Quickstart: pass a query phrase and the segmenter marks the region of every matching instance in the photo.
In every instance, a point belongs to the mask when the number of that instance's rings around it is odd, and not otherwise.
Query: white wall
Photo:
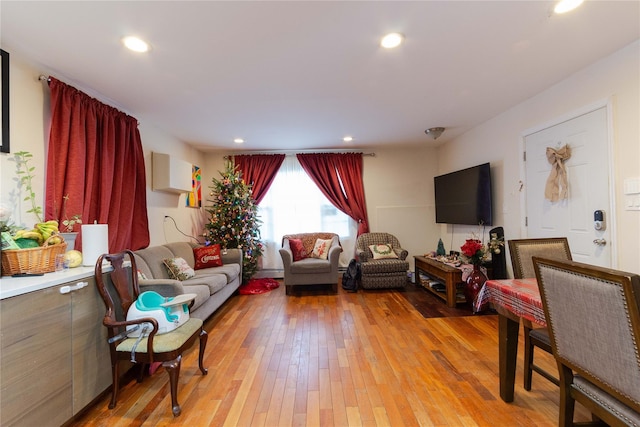
[[[615,218],[617,234],[611,243],[617,246],[618,262],[612,267],[640,273],[640,211],[625,211],[622,187],[625,178],[640,177],[640,40],[617,52],[586,68],[530,99],[508,110],[439,148],[437,162],[440,174],[485,162],[491,162],[494,191],[494,224],[504,226],[507,239],[521,237],[521,222],[523,215],[520,204],[520,195],[522,135],[525,130],[549,122],[602,100],[611,99],[613,107],[613,178],[615,182],[616,213]],[[454,247],[459,247],[472,231],[478,231],[473,227],[456,226],[452,233],[452,226],[442,226],[442,235],[447,237],[446,241],[452,238]]]
[[[521,217],[519,188],[521,137],[523,131],[608,97],[612,97],[614,121],[614,165],[617,203],[616,222],[618,232],[614,242],[617,246],[619,268],[638,272],[640,247],[640,212],[626,211],[623,206],[622,187],[624,178],[640,177],[640,78],[639,41],[583,70],[523,103],[482,124],[438,149],[420,148],[395,148],[364,150],[377,152],[375,157],[365,157],[364,178],[371,231],[392,231],[410,252],[410,257],[436,249],[438,238],[442,238],[447,250],[458,249],[471,232],[478,232],[477,227],[453,226],[436,226],[433,217],[433,176],[485,162],[491,162],[494,191],[494,224],[504,226],[507,238],[519,238]],[[223,152],[205,154],[161,131],[134,113],[130,113],[141,122],[140,129],[147,165],[148,207],[152,245],[179,240],[191,240],[175,230],[172,222],[163,220],[165,215],[173,216],[182,232],[192,235],[200,234],[206,217],[204,209],[185,208],[184,196],[152,191],[150,160],[151,151],[168,153],[202,167],[203,198],[206,202],[212,177],[217,177],[224,167]],[[28,63],[11,51],[11,152],[26,150],[33,153],[38,179],[34,186],[41,205],[43,198],[45,147],[49,113],[45,107],[47,91],[37,79],[40,74],[49,74],[49,70]],[[15,166],[3,152],[0,156],[0,200],[15,208],[14,221],[31,226],[35,220],[17,194],[14,179]],[[99,99],[99,95],[67,82]],[[65,76],[52,74],[63,81]]]
[[[364,150],[374,152],[376,157],[364,157],[364,167],[363,176],[369,221],[370,232],[388,232],[396,236],[404,248],[408,250],[411,270],[413,270],[413,256],[436,250],[439,237],[439,228],[435,223],[435,215],[433,177],[437,174],[436,152],[434,148],[422,147],[424,148],[395,148]]]
[[[19,54],[10,52],[10,94],[11,152],[28,151],[34,155],[32,165],[36,167],[34,187],[39,205],[43,207],[46,149],[50,116],[47,85],[38,80],[39,74],[49,75],[50,71],[43,67],[37,66],[21,58]],[[147,183],[147,198],[151,246],[173,241],[186,241],[191,239],[178,232],[172,221],[163,219],[166,214],[172,216],[183,233],[198,237],[202,232],[201,224],[204,220],[204,209],[185,208],[185,196],[152,190],[151,152],[155,151],[168,154],[198,165],[204,161],[204,154],[175,138],[159,130],[140,116],[127,112],[138,119],[145,159]],[[14,209],[12,220],[16,223],[31,227],[36,221],[35,216],[25,212],[31,208],[23,203],[24,194],[18,194],[15,178],[15,163],[11,160],[14,154],[0,153],[0,175],[2,179],[0,190],[0,202]],[[84,88],[67,81],[63,75],[51,73],[55,77],[116,108],[121,108],[98,94],[92,93],[90,88]],[[203,198],[205,195],[207,182],[203,177]]]

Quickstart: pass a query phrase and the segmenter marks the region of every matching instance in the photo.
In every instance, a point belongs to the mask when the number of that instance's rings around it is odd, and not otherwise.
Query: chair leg
[[[534,355],[534,349],[531,343],[531,340],[529,335],[531,328],[524,326],[524,390],[531,391],[532,375],[532,367]]]
[[[560,375],[560,391],[559,414],[559,427],[573,427],[573,422],[575,403],[574,397],[571,394],[571,384],[573,380],[573,375],[570,369],[565,366],[559,366],[561,372]]]
[[[112,395],[111,400],[108,406],[110,410],[111,409],[115,408],[118,394],[119,390],[119,364],[117,360],[114,363],[112,360]]]
[[[181,360],[181,355],[175,359],[167,362],[163,362],[163,366],[166,370],[169,376],[170,382],[170,387],[172,411],[174,417],[178,417],[181,413],[181,408],[178,402],[177,397],[177,389],[180,370]]]
[[[208,339],[208,335],[206,331],[203,329],[200,334],[199,337],[199,368],[201,371],[203,375],[207,375],[208,372],[206,368],[204,368],[203,363],[204,354]]]

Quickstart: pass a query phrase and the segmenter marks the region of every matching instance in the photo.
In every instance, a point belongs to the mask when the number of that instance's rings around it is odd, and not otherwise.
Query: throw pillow
[[[294,262],[307,258],[308,254],[304,247],[303,243],[301,239],[289,239],[289,245],[293,254],[293,258]]]
[[[314,248],[310,257],[314,258],[326,260],[328,257],[328,253],[331,246],[332,239],[326,239],[328,240],[321,239],[317,239],[315,243]]]
[[[168,270],[170,278],[175,279],[182,281],[190,278],[195,276],[195,271],[188,264],[184,259],[180,257],[165,259],[163,261]]]
[[[195,260],[195,264],[194,269],[197,270],[205,268],[221,266],[223,265],[222,259],[220,254],[221,250],[219,243],[214,245],[199,247],[194,248],[193,251]]]
[[[394,251],[391,245],[385,244],[380,244],[378,245],[370,245],[369,247],[373,255],[373,259],[391,259],[398,258],[397,254]]]

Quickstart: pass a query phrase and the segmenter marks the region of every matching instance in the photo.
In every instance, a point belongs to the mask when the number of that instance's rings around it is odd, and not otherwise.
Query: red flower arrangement
[[[467,262],[474,265],[480,264],[484,260],[486,255],[485,248],[481,241],[476,239],[467,239],[461,247],[461,251]]]

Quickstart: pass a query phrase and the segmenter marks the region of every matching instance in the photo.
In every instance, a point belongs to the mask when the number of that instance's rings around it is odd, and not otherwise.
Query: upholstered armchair
[[[291,295],[295,287],[308,285],[331,284],[333,292],[337,292],[339,256],[342,251],[338,235],[334,233],[317,232],[315,233],[306,233],[292,234],[283,236],[282,247],[279,251],[283,262],[285,291],[287,295]]]
[[[534,257],[533,262],[550,336],[553,354],[558,365],[560,376],[559,426],[573,426],[575,402],[579,402],[593,414],[594,420],[600,420],[610,426],[640,426],[640,354],[638,346],[640,342],[640,275],[571,261],[554,260]]]
[[[409,264],[406,260],[408,255],[408,251],[402,248],[397,238],[391,234],[383,232],[375,232],[371,233],[365,233],[359,236],[356,242],[356,256],[361,266],[361,287],[365,289],[388,288],[402,288],[406,286],[407,282],[407,272],[409,269]]]

